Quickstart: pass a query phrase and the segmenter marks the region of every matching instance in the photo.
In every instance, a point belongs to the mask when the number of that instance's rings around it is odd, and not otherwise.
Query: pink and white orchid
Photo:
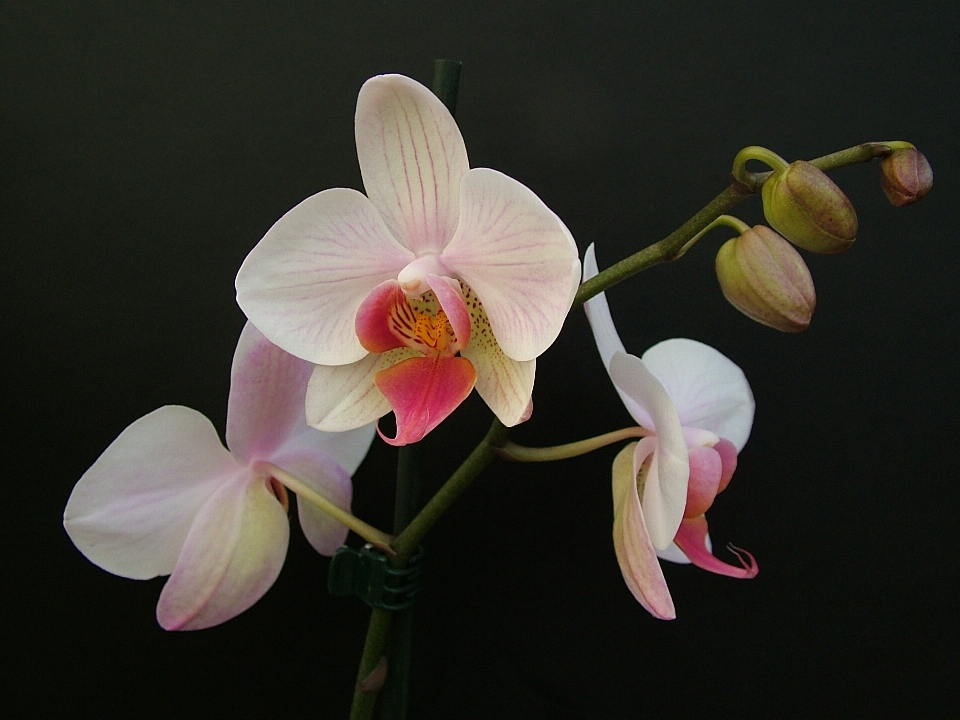
[[[758,573],[752,554],[732,547],[744,567],[729,566],[712,555],[705,514],[718,493],[724,491],[736,468],[737,456],[750,436],[755,406],[750,386],[740,368],[713,348],[690,339],[671,339],[652,346],[640,358],[627,354],[614,326],[603,292],[584,305],[600,354],[616,389],[633,419],[651,434],[620,451],[613,464],[614,530],[615,550],[626,584],[642,606],[659,619],[674,619],[675,609],[657,558],[680,563],[692,563],[711,572],[739,578],[752,578]],[[592,244],[584,257],[584,280],[599,273]]]
[[[529,417],[536,358],[554,342],[572,302],[581,275],[578,253],[572,236],[556,215],[527,187],[495,170],[469,167],[464,141],[450,112],[428,89],[408,77],[384,74],[364,82],[358,97],[355,130],[360,169],[367,195],[345,188],[328,189],[301,202],[278,221],[246,258],[236,278],[238,304],[271,341],[293,354],[317,364],[309,385],[306,403],[308,422],[319,430],[344,431],[369,423],[393,410],[398,424],[395,446],[417,441],[442,422],[475,388],[505,426],[513,426]]]
[[[319,432],[306,425],[302,406],[312,365],[277,348],[248,322],[240,337],[233,362],[226,431],[228,450],[224,448],[211,422],[199,412],[182,406],[166,406],[152,412],[127,427],[76,484],[65,509],[64,525],[72,541],[90,561],[111,573],[136,580],[171,575],[161,593],[156,611],[159,624],[167,630],[194,630],[217,625],[241,613],[263,596],[278,576],[286,554],[289,537],[287,490],[271,475],[269,463],[305,479],[311,488],[341,508],[349,508],[352,492],[351,476],[366,454],[374,434],[372,425],[337,435]],[[309,542],[320,554],[331,555],[344,541],[348,528],[302,500],[298,505],[299,521]]]

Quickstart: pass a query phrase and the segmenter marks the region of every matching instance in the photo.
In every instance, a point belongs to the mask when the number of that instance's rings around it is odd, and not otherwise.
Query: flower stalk
[[[300,500],[304,500],[331,516],[368,542],[388,553],[392,553],[391,543],[393,536],[377,529],[336,505],[319,493],[314,490],[301,479],[271,463],[261,461],[258,466],[267,472],[288,489],[294,492]]]
[[[637,273],[659,264],[678,259],[690,241],[719,217],[726,213],[749,196],[758,192],[772,172],[755,173],[744,170],[741,178],[735,180],[725,189],[679,228],[665,238],[616,263],[582,284],[578,290],[571,310],[576,309],[589,299]],[[897,141],[866,143],[820,157],[809,162],[824,172],[851,165],[866,162],[889,155],[893,150],[906,144]]]
[[[505,460],[520,462],[545,462],[573,458],[624,440],[649,436],[651,432],[643,427],[635,426],[622,429],[579,441],[550,447],[527,447],[516,444],[508,440],[503,445],[495,450],[498,457]]]

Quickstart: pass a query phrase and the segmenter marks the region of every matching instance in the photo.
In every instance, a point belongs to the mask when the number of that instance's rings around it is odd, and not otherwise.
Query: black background
[[[624,587],[612,550],[609,469],[616,448],[555,465],[494,467],[477,481],[428,539],[428,586],[418,605],[413,701],[414,718],[839,717],[862,711],[876,717],[953,717],[958,708],[957,376],[958,246],[958,9],[949,3],[797,2],[458,2],[339,0],[329,2],[7,3],[0,4],[0,149],[3,465],[2,700],[20,716],[345,718],[368,613],[359,600],[330,598],[325,588],[326,564],[295,530],[279,582],[255,607],[221,627],[196,633],[164,633],[152,616],[162,581],[134,582],[103,573],[75,551],[59,523],[74,482],[127,424],[162,404],[196,407],[223,430],[231,355],[244,318],[234,301],[233,278],[243,258],[276,219],[306,196],[333,186],[361,187],[351,127],[357,90],[374,73],[401,72],[429,83],[435,56],[464,60],[458,116],[473,166],[492,166],[524,182],[566,221],[582,250],[595,241],[601,268],[668,233],[724,187],[734,153],[746,144],[765,144],[790,160],[816,156],[869,140],[908,139],[927,152],[937,177],[935,191],[919,205],[897,211],[881,195],[876,165],[847,168],[833,174],[857,206],[862,227],[855,248],[840,257],[808,257],[820,300],[810,331],[791,337],[752,323],[724,302],[711,269],[723,232],[708,237],[676,265],[652,269],[608,293],[626,348],[638,354],[658,340],[683,335],[712,344],[744,368],[757,398],[756,422],[732,485],[708,514],[718,549],[730,540],[754,552],[762,570],[754,581],[738,581],[666,564],[679,619],[668,624],[647,616]],[[533,420],[512,435],[524,444],[554,444],[625,426],[629,421],[602,369],[581,312],[539,362]],[[476,396],[428,438],[429,486],[435,489],[486,429],[489,413]],[[355,478],[355,513],[379,526],[390,526],[395,451],[377,441]],[[755,197],[734,211],[751,224],[762,220]]]

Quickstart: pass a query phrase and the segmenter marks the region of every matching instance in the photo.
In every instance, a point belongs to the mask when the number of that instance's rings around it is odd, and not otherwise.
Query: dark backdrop
[[[957,404],[958,214],[958,9],[948,3],[792,2],[457,2],[341,0],[326,2],[6,2],[0,5],[0,151],[3,464],[2,701],[22,716],[345,718],[368,612],[356,599],[332,599],[325,590],[326,563],[294,532],[286,565],[275,587],[252,610],[214,630],[181,634],[160,631],[152,615],[162,580],[138,582],[112,577],[84,560],[61,529],[61,511],[75,481],[127,424],[163,403],[198,408],[223,429],[231,355],[244,319],[234,301],[233,276],[246,254],[280,215],[308,195],[332,186],[361,187],[351,127],[357,90],[373,74],[399,71],[429,83],[434,57],[464,60],[458,117],[473,165],[495,167],[529,185],[566,221],[582,250],[595,241],[601,267],[667,234],[725,186],[732,157],[745,144],[765,144],[789,159],[812,157],[868,140],[908,139],[927,151],[938,185],[922,204],[897,211],[881,196],[876,165],[847,168],[833,175],[856,203],[862,226],[855,248],[841,257],[810,257],[820,303],[810,331],[790,337],[752,323],[724,303],[712,271],[719,232],[674,266],[654,268],[608,294],[625,343],[637,355],[657,340],[684,335],[712,344],[744,368],[757,398],[756,423],[733,484],[708,514],[716,544],[734,542],[756,553],[761,574],[749,583],[669,564],[665,570],[680,617],[670,624],[649,618],[623,586],[612,549],[609,468],[615,448],[567,463],[533,467],[497,465],[478,480],[428,539],[428,585],[418,606],[412,711],[415,718],[838,717],[864,711],[875,717],[953,717],[958,708]],[[608,382],[579,311],[538,366],[535,418],[513,434],[528,445],[563,442],[626,425],[629,419]],[[476,397],[428,438],[429,486],[436,487],[484,431],[490,416]],[[377,441],[355,478],[357,514],[384,528],[390,525],[394,450]],[[754,198],[735,211],[751,224],[762,218]]]

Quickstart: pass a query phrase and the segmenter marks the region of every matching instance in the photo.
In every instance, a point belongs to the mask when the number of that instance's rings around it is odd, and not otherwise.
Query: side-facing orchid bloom
[[[674,619],[674,606],[657,558],[680,563],[692,563],[708,571],[737,578],[753,578],[759,570],[751,554],[732,547],[743,567],[728,565],[712,555],[705,513],[718,493],[724,491],[736,468],[737,456],[748,439],[754,417],[754,399],[747,380],[738,366],[713,348],[690,339],[671,339],[654,345],[639,358],[626,353],[613,323],[605,296],[601,292],[584,305],[600,354],[616,389],[633,419],[651,434],[621,450],[613,464],[614,534],[615,551],[626,583],[638,601],[657,618]],[[592,244],[584,257],[584,280],[598,273]]]
[[[317,364],[307,392],[307,422],[320,430],[341,431],[361,426],[394,410],[397,423],[395,446],[417,441],[447,417],[475,388],[505,426],[513,426],[529,417],[536,359],[557,337],[580,280],[580,264],[574,240],[559,218],[526,186],[486,167],[470,169],[463,139],[450,112],[428,89],[408,77],[385,74],[368,80],[359,91],[355,126],[358,157],[366,196],[352,189],[331,188],[302,201],[279,220],[245,259],[236,279],[238,305],[271,341],[293,354]]]
[[[90,561],[111,573],[136,580],[171,575],[161,593],[156,611],[159,624],[167,630],[193,630],[217,625],[243,612],[265,594],[280,573],[289,541],[288,492],[263,465],[268,462],[304,479],[312,488],[338,506],[348,509],[352,494],[351,476],[366,454],[374,434],[372,425],[339,435],[322,433],[306,426],[302,406],[312,366],[277,348],[248,323],[240,336],[233,363],[226,427],[227,451],[210,421],[199,412],[182,406],[164,406],[129,425],[76,484],[65,509],[64,525],[72,541]],[[348,528],[302,500],[298,505],[300,523],[309,542],[319,552],[330,556],[344,541]]]

